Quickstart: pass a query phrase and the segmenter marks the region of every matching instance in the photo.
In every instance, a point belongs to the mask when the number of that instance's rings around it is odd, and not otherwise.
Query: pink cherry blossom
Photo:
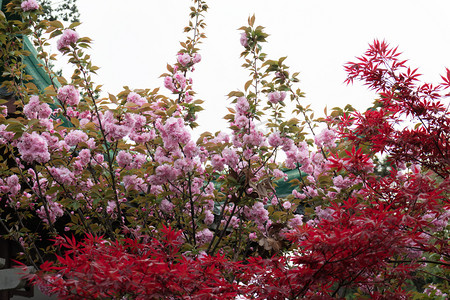
[[[129,138],[133,141],[141,144],[149,142],[153,140],[156,136],[153,130],[149,132],[138,133],[134,132],[130,133]]]
[[[171,117],[163,124],[159,122],[155,125],[160,132],[162,138],[164,142],[164,145],[167,150],[173,150],[177,148],[181,144],[186,145],[190,140],[190,132],[186,129],[183,120],[184,119]]]
[[[162,212],[166,213],[170,213],[172,212],[175,205],[167,200],[168,199],[163,199],[160,204],[160,208]]]
[[[282,205],[284,209],[288,210],[290,209],[292,205],[291,202],[287,201],[285,201]]]
[[[86,133],[80,130],[74,130],[70,132],[69,132],[65,138],[64,139],[67,145],[72,146],[70,147],[76,146],[80,143],[82,142],[86,142],[88,139],[88,137]]]
[[[232,168],[234,168],[238,165],[239,161],[239,157],[235,150],[233,150],[229,148],[225,148],[222,152],[222,156],[224,159],[226,164]]]
[[[60,204],[51,200],[47,200],[48,205],[47,206],[47,211],[43,206],[41,206],[41,208],[36,210],[37,215],[47,224],[51,223],[51,224],[55,223],[56,219],[64,215],[63,206]],[[48,211],[50,219],[49,221],[47,217],[47,212]]]
[[[135,104],[140,107],[141,106],[146,103],[148,103],[146,99],[142,97],[138,94],[134,92],[132,92],[128,94],[127,98],[127,102]]]
[[[208,229],[206,228],[196,234],[196,239],[198,244],[201,245],[208,243],[212,240],[214,234]]]
[[[195,65],[196,64],[200,62],[202,58],[200,54],[199,53],[195,53],[192,57],[192,61]]]
[[[124,176],[123,179],[124,186],[126,190],[134,190],[143,192],[147,190],[146,184],[144,182],[142,178],[137,177],[137,175],[126,175],[128,176]]]
[[[124,168],[128,168],[130,165],[132,161],[132,155],[128,152],[124,150],[122,150],[118,152],[116,159],[119,166],[119,167]]]
[[[283,141],[281,137],[280,136],[279,132],[274,132],[269,135],[268,140],[269,145],[275,148],[283,145]]]
[[[177,90],[173,82],[173,81],[172,77],[168,76],[164,78],[164,86],[168,89],[173,92],[177,92]]]
[[[244,212],[247,218],[254,221],[258,225],[262,225],[269,220],[269,215],[268,211],[264,208],[264,204],[261,202],[257,202],[250,208],[246,208]]]
[[[23,107],[23,111],[25,115],[28,119],[47,119],[51,116],[52,111],[48,104],[46,103],[41,103],[39,97],[37,96],[32,96],[31,98],[30,96],[30,101]]]
[[[138,154],[133,155],[133,159],[130,165],[131,168],[134,169],[140,169],[145,162],[147,162],[147,156],[143,154],[138,153]]]
[[[253,130],[249,133],[251,134],[246,134],[243,136],[243,140],[244,144],[257,147],[261,146],[265,141],[265,139],[264,135],[260,132]]]
[[[2,192],[7,193],[7,192],[12,193],[10,194],[14,196],[16,195],[20,192],[21,188],[21,186],[19,182],[19,179],[17,175],[12,175],[6,178],[6,189],[4,192],[2,189]]]
[[[294,189],[292,192],[292,194],[295,198],[300,199],[302,200],[306,198],[306,195],[303,193],[301,193]]]
[[[240,42],[242,46],[246,48],[247,46],[248,48],[248,39],[247,34],[248,33],[245,32],[241,33]]]
[[[79,160],[83,166],[87,165],[90,161],[91,156],[90,151],[89,149],[83,149],[79,152],[78,157]]]
[[[295,228],[302,225],[303,223],[302,218],[303,220],[303,215],[294,215],[294,217],[288,221],[288,226],[292,228]]]
[[[1,124],[0,127],[0,144],[2,145],[7,143],[8,142],[12,141],[12,140],[14,137],[14,132],[12,132],[7,130],[6,131],[7,127],[5,124]]]
[[[79,37],[78,33],[71,29],[65,29],[62,35],[57,42],[57,49],[62,52],[63,52],[63,49],[68,47],[72,44],[74,44],[78,41]]]
[[[335,141],[336,139],[335,132],[331,130],[325,128],[325,129],[321,131],[318,135],[315,136],[315,144],[319,147],[324,147],[322,146],[328,147],[330,148],[335,147]]]
[[[172,92],[177,93],[184,90],[186,86],[186,80],[185,76],[182,73],[178,72],[177,73],[172,76],[174,77],[169,76],[165,77],[164,82],[164,86]]]
[[[207,225],[212,225],[214,221],[214,215],[210,210],[206,210],[205,212],[205,216],[204,223]]]
[[[219,172],[223,170],[224,169],[225,159],[221,156],[217,154],[216,154],[212,156],[211,160],[211,164],[215,170],[219,171]]]
[[[191,56],[187,53],[179,53],[177,57],[177,61],[184,67],[186,67],[190,62],[191,64]]]
[[[178,176],[179,174],[179,170],[171,166],[166,164],[167,165],[161,165],[157,167],[155,171],[155,175],[150,176],[150,180],[152,184],[159,185],[166,183],[166,182],[175,180]]]
[[[75,177],[73,173],[71,171],[64,167],[51,167],[50,166],[49,171],[52,177],[60,184],[66,186],[73,185],[75,182]]]
[[[67,85],[62,87],[58,90],[57,97],[58,99],[61,103],[69,105],[74,106],[78,105],[80,96],[78,91],[74,86],[70,85]]]
[[[134,124],[128,124],[133,126],[131,126],[131,127],[126,124],[120,125],[122,124],[117,124],[118,122],[114,115],[111,111],[107,110],[103,115],[102,118],[103,128],[107,137],[109,141],[112,141],[119,140],[125,137],[132,131]],[[130,119],[127,120],[130,121]]]
[[[36,0],[26,0],[21,3],[21,7],[24,12],[28,11],[35,10],[39,9],[39,5]]]
[[[276,178],[284,178],[285,182],[288,178],[288,175],[279,169],[275,169],[274,171],[273,169],[273,176]]]
[[[247,113],[250,107],[249,103],[246,97],[239,97],[235,105],[236,111],[239,112],[237,113],[242,115],[246,113]]]
[[[268,94],[268,98],[271,103],[275,104],[281,102],[285,99],[286,96],[286,92],[282,91],[280,92],[276,91]]]
[[[50,159],[50,154],[48,151],[48,145],[47,140],[36,132],[32,132],[31,134],[27,133],[24,133],[17,144],[17,148],[19,152],[22,156],[22,159],[27,162],[31,163],[34,161],[41,163],[47,163]]]

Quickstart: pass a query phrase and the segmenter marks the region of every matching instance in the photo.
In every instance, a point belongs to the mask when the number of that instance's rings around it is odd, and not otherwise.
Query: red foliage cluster
[[[238,286],[228,276],[234,273],[239,266],[238,263],[231,262],[219,254],[215,256],[202,255],[194,258],[183,256],[180,251],[180,233],[168,228],[163,228],[161,237],[150,241],[146,243],[127,238],[121,241],[111,242],[99,237],[88,234],[84,242],[78,242],[73,238],[62,238],[56,242],[66,251],[64,257],[58,257],[57,264],[47,262],[41,266],[40,276],[35,276],[33,279],[40,289],[64,299],[120,299],[125,296],[129,299],[174,299],[185,297],[192,299],[231,299],[237,296]]]
[[[342,134],[357,143],[368,143],[374,152],[384,151],[390,153],[392,161],[401,162],[416,162],[437,173],[445,179],[449,174],[450,156],[450,125],[449,111],[440,100],[442,91],[449,87],[450,77],[450,71],[443,77],[444,83],[434,86],[428,83],[419,83],[417,69],[412,70],[405,65],[406,60],[399,60],[397,48],[390,48],[386,42],[374,41],[365,55],[356,62],[347,63],[346,68],[348,74],[347,83],[351,83],[355,79],[359,79],[379,93],[380,98],[373,109],[369,109],[364,113],[356,113],[354,116],[352,132],[346,131],[346,127],[340,127]],[[416,122],[415,126],[411,128],[410,124],[404,124],[403,116],[412,118],[407,122]]]

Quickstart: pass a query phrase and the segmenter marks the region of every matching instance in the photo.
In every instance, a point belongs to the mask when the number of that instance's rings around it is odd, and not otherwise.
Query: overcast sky
[[[239,58],[242,48],[239,42],[240,32],[236,29],[247,24],[248,16],[256,14],[256,24],[265,27],[270,36],[263,50],[272,59],[288,56],[286,61],[292,71],[300,71],[300,88],[306,93],[305,104],[311,103],[317,116],[322,115],[324,107],[342,106],[349,103],[360,109],[368,107],[375,97],[374,93],[359,85],[347,86],[342,83],[347,78],[342,65],[363,53],[374,39],[384,39],[392,45],[398,46],[405,59],[410,59],[411,67],[418,67],[423,79],[437,83],[445,68],[450,66],[450,1],[446,0],[379,0],[375,1],[355,0],[349,1],[275,0],[217,0],[208,2],[210,8],[206,16],[206,39],[200,47],[203,59],[192,75],[199,98],[205,100],[205,112],[200,114],[199,121],[207,131],[216,131],[224,127],[226,123],[222,118],[229,103],[225,95],[232,90],[242,89],[248,74],[239,66],[243,63]],[[104,84],[105,92],[118,93],[125,84],[133,88],[154,88],[163,85],[160,76],[165,70],[166,63],[175,63],[180,41],[186,40],[183,30],[188,21],[190,0],[130,0],[126,1],[112,0],[78,0],[82,24],[78,31],[81,35],[91,37],[94,41],[91,51],[94,64],[100,67],[97,83]]]

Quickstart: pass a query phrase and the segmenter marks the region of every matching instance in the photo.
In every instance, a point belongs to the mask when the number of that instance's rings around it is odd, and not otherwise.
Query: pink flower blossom
[[[286,155],[285,166],[290,169],[293,169],[297,167],[297,163],[302,165],[302,168],[305,168],[310,165],[309,152],[307,144],[305,142],[301,142],[298,148],[294,144],[289,150],[285,151]],[[310,172],[305,172],[308,173]]]
[[[243,47],[247,48],[248,46],[248,39],[247,34],[248,33],[244,32],[242,34],[241,32],[240,42]]]
[[[54,202],[50,200],[47,200],[48,205],[47,207],[47,211],[46,210],[43,205],[41,208],[36,210],[37,215],[46,223],[49,224],[49,221],[50,221],[51,224],[55,223],[56,219],[64,215],[63,207],[61,204]],[[48,221],[47,212],[48,211],[48,212],[50,219]]]
[[[50,166],[49,171],[53,178],[61,185],[66,186],[73,185],[75,182],[75,177],[73,173],[71,171],[64,167],[51,167]]]
[[[216,154],[212,156],[211,160],[211,164],[215,170],[219,171],[219,172],[223,170],[224,169],[225,159],[219,155],[217,154]]]
[[[41,163],[47,163],[50,159],[50,154],[48,151],[48,144],[46,139],[35,132],[32,132],[32,134],[24,133],[20,139],[17,145],[18,150],[21,155],[23,160],[30,163],[34,161]]]
[[[128,168],[130,165],[133,159],[131,154],[124,150],[122,150],[118,152],[116,159],[119,166],[119,167],[124,168]]]
[[[302,225],[303,224],[302,217],[303,219],[303,215],[294,215],[294,217],[288,221],[288,226],[292,228],[295,228]]]
[[[172,212],[175,205],[167,200],[168,199],[163,199],[160,204],[160,208],[162,212],[167,213],[167,214]]]
[[[274,169],[276,170],[273,170],[273,176],[276,178],[284,178],[285,182],[288,178],[288,175],[282,171],[278,169]]]
[[[37,0],[26,0],[21,3],[21,7],[24,12],[28,11],[35,10],[39,9],[39,4],[35,1]]]
[[[132,131],[134,124],[126,124],[120,125],[112,112],[108,110],[104,114],[102,118],[103,127],[109,141],[114,141],[119,140],[123,138],[129,134]],[[131,127],[128,125],[132,125]]]
[[[178,176],[179,174],[179,170],[172,167],[173,166],[167,165],[161,165],[157,167],[155,171],[155,175],[150,176],[150,180],[152,184],[159,185],[166,183],[166,182],[175,180]]]
[[[132,190],[141,191],[143,192],[147,190],[146,185],[144,182],[142,178],[137,177],[137,175],[126,175],[128,176],[124,176],[123,180],[124,186],[126,190]]]
[[[194,161],[192,159],[188,158],[179,158],[181,159],[177,159],[174,163],[174,167],[183,173],[185,173],[192,172],[194,169],[196,165]]]
[[[87,165],[89,162],[91,157],[90,150],[88,149],[83,149],[79,152],[78,157],[79,160],[83,166]]]
[[[164,78],[164,86],[168,89],[174,93],[177,93],[185,89],[186,85],[186,79],[182,73],[178,72],[172,77],[168,76]]]
[[[195,53],[192,58],[193,65],[194,64],[196,64],[200,62],[202,58],[200,54],[199,53]]]
[[[242,115],[248,112],[248,111],[250,107],[249,103],[246,97],[239,97],[236,102],[235,107],[237,112]]]
[[[335,147],[335,142],[336,138],[334,130],[324,129],[319,134],[315,136],[315,143],[319,148],[324,146],[330,148]]]
[[[6,189],[4,192],[3,190],[1,191],[5,193],[9,192],[14,196],[18,194],[21,189],[21,186],[19,182],[19,179],[17,175],[12,175],[6,178]]]
[[[145,162],[147,162],[147,156],[143,154],[138,153],[138,154],[133,155],[133,159],[130,165],[130,167],[136,169],[140,169]]]
[[[197,146],[193,141],[189,141],[185,146],[183,149],[183,151],[186,157],[193,158],[199,154],[199,150]]]
[[[87,143],[89,149],[93,150],[96,149],[96,143],[94,139],[93,138],[89,138],[86,143]]]
[[[13,139],[15,134],[13,133],[15,132],[8,131],[6,130],[7,126],[5,124],[1,124],[0,127],[0,144],[6,144],[7,142],[11,142]]]
[[[168,76],[164,78],[164,86],[168,89],[173,92],[177,92],[177,90],[173,82],[173,81],[172,77]]]
[[[31,96],[30,99],[29,103],[27,104],[23,107],[23,111],[25,115],[28,119],[47,119],[51,116],[52,111],[48,104],[46,103],[41,103],[39,97],[37,96]]]
[[[191,56],[187,53],[179,53],[177,57],[177,61],[184,67],[186,67],[190,62],[191,64]]]
[[[306,198],[306,195],[301,193],[294,189],[292,192],[292,194],[295,198],[300,199],[302,200]]]
[[[244,212],[246,217],[251,220],[256,221],[254,222],[258,225],[263,225],[265,222],[269,220],[269,215],[268,211],[264,208],[264,204],[261,202],[256,202],[250,209],[246,208]]]
[[[80,130],[74,130],[70,132],[69,132],[65,138],[64,139],[67,145],[72,146],[70,147],[76,146],[80,143],[83,142],[87,142],[88,138],[87,134],[84,132]]]
[[[209,226],[210,225],[212,225],[214,221],[214,215],[210,210],[206,210],[205,212],[205,216],[204,223]]]
[[[196,234],[196,239],[198,244],[201,245],[208,243],[212,240],[213,236],[213,234],[210,230],[206,228]]]
[[[178,72],[173,77],[176,82],[178,85],[180,90],[183,90],[186,86],[186,79],[184,75],[182,73]]]
[[[265,141],[265,137],[264,136],[261,132],[253,130],[249,133],[251,134],[246,134],[243,136],[243,140],[244,144],[252,146],[257,147],[261,146]]]
[[[283,141],[281,137],[280,136],[279,132],[275,132],[271,134],[270,134],[268,138],[268,142],[270,146],[275,147],[273,148],[283,145]]]
[[[59,40],[57,42],[57,49],[62,52],[63,52],[63,49],[68,47],[72,44],[74,44],[78,41],[79,37],[78,33],[73,30],[69,29],[65,29],[63,33]]]
[[[225,148],[222,152],[222,156],[225,160],[225,163],[232,168],[234,168],[238,165],[239,161],[239,157],[237,153],[233,150],[229,148]]]
[[[280,92],[276,91],[268,94],[268,98],[271,103],[275,104],[281,102],[285,99],[286,96],[286,92],[282,91]]]
[[[62,87],[58,90],[57,97],[58,99],[61,103],[69,105],[74,106],[78,105],[80,96],[78,91],[74,86],[70,85],[67,85]]]
[[[107,206],[106,211],[109,215],[113,215],[115,210],[117,206],[115,202],[113,201],[108,201],[108,202]],[[114,217],[116,217],[115,215]]]
[[[340,175],[337,176],[333,178],[333,183],[336,187],[341,189],[345,189],[354,184],[355,183],[354,180],[353,180],[349,178],[345,178],[345,179]]]
[[[129,138],[133,141],[140,144],[146,143],[151,141],[156,138],[154,131],[149,131],[151,132],[147,132],[139,133],[133,132],[129,134]]]
[[[285,201],[282,205],[284,209],[288,210],[290,209],[292,205],[289,201]]]
[[[165,121],[164,125],[159,122],[156,124],[159,131],[164,142],[164,145],[167,150],[173,150],[178,148],[179,144],[187,144],[190,140],[190,134],[185,127],[183,120],[184,119],[171,117]]]
[[[321,206],[317,206],[315,209],[316,215],[318,219],[331,220],[332,220],[335,218],[331,215],[333,215],[334,211],[332,208],[328,208],[322,209],[322,207]]]
[[[138,94],[134,92],[132,92],[128,94],[127,98],[127,102],[135,104],[140,107],[146,103],[148,103],[146,99],[142,97]]]

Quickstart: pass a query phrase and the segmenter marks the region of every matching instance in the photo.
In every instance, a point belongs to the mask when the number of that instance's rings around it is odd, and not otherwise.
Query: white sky
[[[347,86],[342,83],[346,77],[342,64],[355,60],[355,56],[360,56],[374,39],[384,39],[404,53],[402,58],[409,59],[412,67],[418,67],[423,79],[437,83],[445,68],[450,66],[450,0],[379,0],[375,1],[357,0],[325,1],[303,0],[217,0],[208,2],[210,8],[206,16],[206,39],[200,47],[203,59],[192,75],[198,98],[205,100],[205,111],[198,117],[203,130],[213,131],[225,128],[226,122],[222,118],[226,113],[225,107],[230,105],[225,95],[232,90],[242,89],[248,74],[239,66],[243,63],[239,58],[242,48],[239,42],[240,33],[236,29],[247,24],[247,17],[255,13],[257,25],[263,25],[270,36],[263,50],[272,59],[288,56],[286,63],[291,67],[291,71],[300,71],[300,88],[306,93],[305,104],[311,104],[317,116],[322,116],[324,107],[344,106],[347,102],[359,109],[367,108],[375,97],[374,93],[359,85]],[[158,77],[166,71],[165,64],[176,62],[176,54],[180,48],[179,41],[185,41],[183,30],[188,21],[190,0],[78,0],[82,24],[78,30],[81,35],[91,37],[94,41],[91,51],[94,64],[101,68],[96,83],[104,84],[104,90],[114,94],[122,90],[122,86],[127,85],[131,88],[154,88],[162,85],[162,78]]]

